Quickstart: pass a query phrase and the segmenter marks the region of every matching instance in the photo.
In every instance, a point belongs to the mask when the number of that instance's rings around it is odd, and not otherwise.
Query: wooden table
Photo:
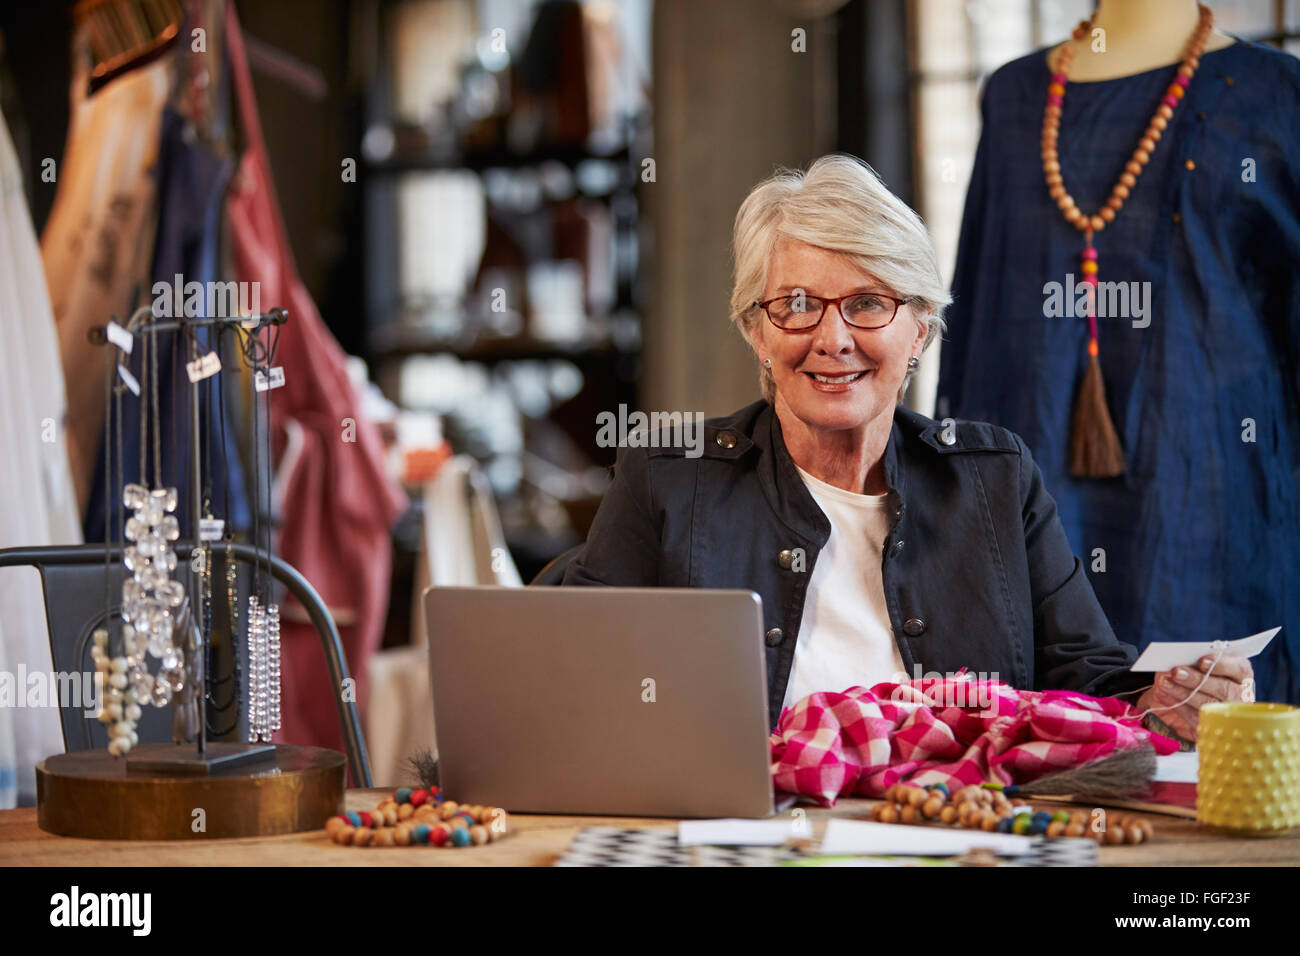
[[[0,811],[0,866],[294,866],[403,865],[426,866],[548,866],[560,858],[579,829],[588,826],[615,826],[633,828],[675,828],[678,821],[665,819],[512,815],[513,834],[501,842],[469,850],[426,850],[340,847],[330,843],[322,830],[288,836],[187,842],[99,841],[58,837],[37,828],[35,808]],[[1300,865],[1300,830],[1276,838],[1236,838],[1214,834],[1192,820],[1157,814],[1134,814],[1150,820],[1157,830],[1154,840],[1141,846],[1100,848],[1100,863],[1107,866]],[[806,807],[807,816],[817,840],[830,817],[866,819],[872,800],[842,799],[833,810]],[[346,797],[347,810],[370,810],[392,790],[349,790]]]

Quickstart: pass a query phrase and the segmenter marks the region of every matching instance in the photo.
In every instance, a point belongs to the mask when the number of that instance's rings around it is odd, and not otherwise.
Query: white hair
[[[875,276],[910,303],[928,328],[923,349],[947,328],[942,315],[951,298],[941,276],[933,243],[920,217],[886,188],[871,166],[848,154],[830,154],[815,161],[806,171],[781,169],[752,189],[737,213],[733,234],[734,275],[729,317],[756,353],[756,328],[764,313],[754,304],[762,297],[773,252],[781,238],[795,240],[846,256],[853,264]],[[775,386],[771,371],[760,366],[760,382],[764,398],[773,402]],[[899,394],[900,400],[913,371],[909,370]]]

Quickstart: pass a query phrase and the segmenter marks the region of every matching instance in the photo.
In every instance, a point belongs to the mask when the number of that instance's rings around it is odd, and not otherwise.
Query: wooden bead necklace
[[[1010,800],[1001,790],[972,785],[962,788],[950,796],[946,786],[939,784],[924,787],[897,783],[885,793],[885,802],[873,805],[870,816],[873,821],[884,823],[921,824],[935,822],[991,832],[1044,836],[1049,839],[1064,837],[1090,838],[1106,845],[1137,844],[1153,838],[1154,829],[1148,821],[1129,815],[1116,816],[1103,830],[1092,830],[1088,825],[1088,812],[1081,810],[1033,811],[1024,800]]]
[[[1058,150],[1059,129],[1069,72],[1074,56],[1073,46],[1066,44],[1061,50],[1049,84],[1042,128],[1041,153],[1048,192],[1069,222],[1086,235],[1081,267],[1087,290],[1087,307],[1089,327],[1088,366],[1075,406],[1071,444],[1071,473],[1083,477],[1113,477],[1125,471],[1124,454],[1107,407],[1100,369],[1096,307],[1099,263],[1092,237],[1114,221],[1169,124],[1196,71],[1213,26],[1213,12],[1199,3],[1199,22],[1187,46],[1181,64],[1105,204],[1091,217],[1080,210],[1064,184]],[[1082,21],[1073,32],[1073,40],[1080,41],[1090,34],[1093,18]]]
[[[425,788],[399,788],[392,797],[381,801],[374,811],[351,812],[335,815],[326,822],[325,831],[334,843],[347,846],[412,846],[455,847],[478,846],[504,838],[509,832],[508,817],[505,810],[495,807],[476,805],[462,805],[444,798],[437,786]]]

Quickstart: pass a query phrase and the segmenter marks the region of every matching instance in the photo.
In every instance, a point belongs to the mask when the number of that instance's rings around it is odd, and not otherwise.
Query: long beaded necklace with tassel
[[[1096,306],[1099,263],[1092,237],[1114,221],[1173,116],[1199,64],[1199,60],[1213,27],[1213,13],[1207,6],[1198,3],[1200,18],[1179,68],[1105,204],[1091,217],[1080,210],[1064,186],[1058,152],[1059,128],[1068,76],[1074,53],[1070,44],[1062,48],[1048,90],[1041,140],[1043,167],[1049,193],[1068,221],[1085,235],[1081,269],[1087,289],[1087,316],[1089,324],[1088,364],[1075,404],[1072,425],[1070,460],[1071,474],[1081,477],[1114,477],[1125,472],[1124,453],[1108,409],[1099,359]],[[1091,32],[1092,17],[1073,30],[1074,41],[1083,40]]]

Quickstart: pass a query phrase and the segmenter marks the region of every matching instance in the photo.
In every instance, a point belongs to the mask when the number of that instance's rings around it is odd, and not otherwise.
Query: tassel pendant
[[[1103,377],[1100,369],[1096,307],[1098,276],[1097,252],[1092,243],[1092,229],[1086,231],[1087,244],[1083,252],[1082,269],[1084,283],[1088,286],[1087,303],[1089,330],[1087,367],[1077,396],[1073,414],[1070,455],[1070,473],[1077,477],[1101,478],[1118,476],[1124,473],[1126,466],[1123,450],[1107,405]]]
[[[1156,771],[1156,754],[1150,742],[1143,742],[1137,746],[1115,751],[1110,755],[1075,768],[1048,774],[1021,785],[982,784],[988,789],[1000,789],[1007,797],[1053,796],[1076,795],[1103,798],[1129,799],[1142,795],[1149,790]]]

